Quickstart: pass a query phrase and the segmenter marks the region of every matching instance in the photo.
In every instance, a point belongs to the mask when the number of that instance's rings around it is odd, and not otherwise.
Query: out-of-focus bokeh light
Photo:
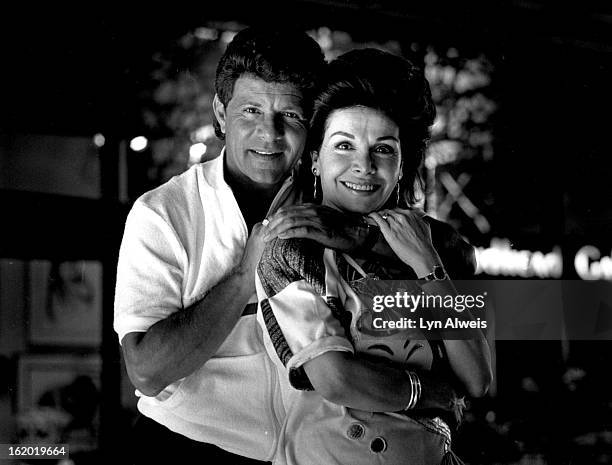
[[[221,41],[227,44],[231,42],[236,34],[237,34],[237,32],[231,31],[224,31],[221,35]]]
[[[563,259],[560,247],[556,246],[548,253],[543,253],[539,251],[519,250],[513,249],[511,243],[508,239],[492,238],[489,248],[479,247],[475,248],[477,264],[476,274],[483,273],[496,276],[500,275],[509,276],[531,277],[536,276],[540,278],[561,278],[563,270]]]
[[[219,37],[219,33],[216,29],[205,27],[198,27],[194,32],[194,34],[198,39],[203,40],[215,40]]]
[[[136,152],[139,152],[145,150],[148,144],[148,141],[146,137],[142,136],[137,136],[130,141],[130,149]]]
[[[202,156],[207,152],[207,146],[203,143],[197,143],[190,146],[189,152],[189,163],[191,164],[200,163]]]
[[[212,124],[208,124],[199,128],[191,133],[191,138],[193,142],[205,142],[209,139],[215,136],[214,128]]]
[[[103,134],[99,133],[98,133],[93,136],[93,142],[95,146],[99,148],[105,145],[105,138]]]

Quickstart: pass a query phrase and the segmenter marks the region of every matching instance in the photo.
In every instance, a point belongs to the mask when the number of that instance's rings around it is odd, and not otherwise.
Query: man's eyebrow
[[[241,105],[260,106],[262,106],[261,102],[247,98],[243,99],[238,99],[238,104]]]
[[[343,131],[336,131],[330,135],[330,138],[336,135],[339,135],[352,139],[356,138],[351,134]]]

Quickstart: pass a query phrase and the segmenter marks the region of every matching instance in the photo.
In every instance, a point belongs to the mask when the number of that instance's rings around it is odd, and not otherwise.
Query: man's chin
[[[287,178],[289,174],[269,173],[257,173],[250,176],[251,181],[256,184],[262,188],[272,188],[283,182]]]

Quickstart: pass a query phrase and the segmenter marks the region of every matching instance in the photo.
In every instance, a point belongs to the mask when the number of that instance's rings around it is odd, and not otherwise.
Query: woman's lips
[[[346,181],[340,181],[344,186],[351,190],[361,192],[373,192],[379,189],[381,185],[370,183],[357,183]]]

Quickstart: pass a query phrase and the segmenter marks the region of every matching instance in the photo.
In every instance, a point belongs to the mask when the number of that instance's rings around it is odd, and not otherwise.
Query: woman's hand
[[[406,210],[402,209],[393,209],[370,213],[368,216],[374,220],[379,227],[386,241],[398,257],[406,264],[413,268],[418,277],[429,275],[436,265],[441,265],[441,261],[433,245],[430,227],[424,220],[425,213],[421,210],[417,209]]]

